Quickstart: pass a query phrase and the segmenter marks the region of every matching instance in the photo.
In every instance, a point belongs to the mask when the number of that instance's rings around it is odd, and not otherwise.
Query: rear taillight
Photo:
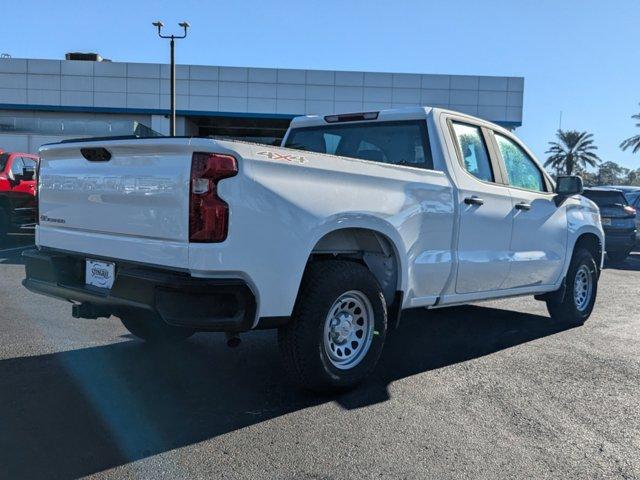
[[[628,206],[624,206],[624,210],[627,214],[635,216],[636,214],[636,209],[632,207],[627,205]]]
[[[221,242],[225,240],[228,232],[229,214],[228,204],[217,196],[217,185],[219,181],[236,175],[238,171],[236,159],[232,156],[220,154],[195,152],[192,157],[190,189],[189,238],[191,242]]]

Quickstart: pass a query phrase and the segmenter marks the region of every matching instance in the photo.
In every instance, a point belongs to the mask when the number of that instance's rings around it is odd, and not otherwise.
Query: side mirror
[[[583,193],[583,179],[579,176],[558,176],[556,182],[555,193],[561,196],[570,196]]]
[[[16,181],[31,181],[34,179],[35,175],[35,169],[36,168],[32,167],[24,166],[21,174],[16,176]]]

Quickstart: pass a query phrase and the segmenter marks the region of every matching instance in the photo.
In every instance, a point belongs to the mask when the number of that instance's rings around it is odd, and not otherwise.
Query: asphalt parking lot
[[[391,334],[375,377],[354,392],[336,397],[318,397],[295,391],[283,377],[274,331],[246,334],[239,349],[228,349],[221,334],[198,334],[180,347],[155,349],[133,339],[115,318],[94,321],[72,319],[69,304],[27,292],[20,284],[23,274],[20,252],[31,239],[25,237],[13,239],[0,253],[0,478],[74,478],[86,475],[109,478],[537,478],[640,478],[640,254],[635,254],[623,265],[610,265],[603,273],[595,312],[585,326],[573,328],[550,321],[543,304],[525,297],[437,311],[416,310],[405,315],[401,328]]]

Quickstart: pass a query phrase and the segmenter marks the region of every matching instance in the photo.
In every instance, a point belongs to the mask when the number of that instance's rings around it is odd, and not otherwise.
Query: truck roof
[[[423,106],[421,107],[410,107],[386,109],[375,111],[321,115],[308,115],[295,117],[291,122],[290,129],[320,126],[324,126],[346,122],[352,123],[361,122],[374,122],[391,121],[414,120],[426,119],[432,112],[436,114],[440,112],[448,113],[477,120],[489,125],[497,131],[509,132],[504,127],[478,117],[464,113],[438,107]]]
[[[373,111],[352,113],[332,114],[324,116],[320,115],[308,115],[295,117],[290,124],[290,128],[299,128],[323,125],[328,125],[334,123],[340,123],[346,121],[352,122],[363,121],[388,121],[409,120],[424,119],[433,110],[432,107],[411,107],[390,109],[386,109],[378,111]]]

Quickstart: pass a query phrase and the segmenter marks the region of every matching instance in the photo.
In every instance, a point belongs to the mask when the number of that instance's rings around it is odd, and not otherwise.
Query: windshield
[[[622,192],[616,191],[605,191],[585,190],[583,195],[596,203],[600,207],[620,205],[627,205],[627,201],[625,197]]]
[[[294,129],[289,134],[284,146],[290,148],[321,153],[332,154],[378,162],[419,167],[432,169],[433,165],[425,121],[404,121],[402,122],[378,122],[332,125]]]

